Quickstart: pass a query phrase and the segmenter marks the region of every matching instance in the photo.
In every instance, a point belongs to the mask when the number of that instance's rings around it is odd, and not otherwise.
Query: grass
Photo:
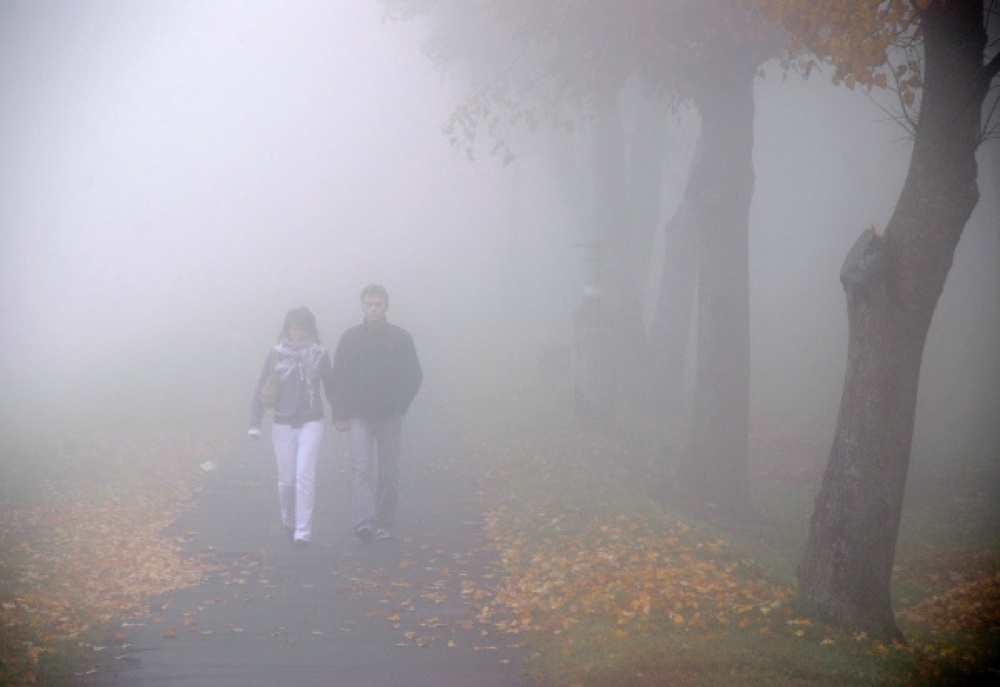
[[[862,654],[804,642],[800,639],[770,634],[751,633],[702,638],[668,627],[654,627],[641,635],[616,637],[611,627],[596,622],[578,630],[567,648],[550,647],[541,652],[533,667],[535,676],[545,684],[605,686],[674,685],[703,685],[707,687],[733,685],[814,686],[885,685],[892,671],[885,663]]]

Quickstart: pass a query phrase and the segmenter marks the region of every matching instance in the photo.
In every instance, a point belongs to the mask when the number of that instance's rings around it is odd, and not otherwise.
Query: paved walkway
[[[478,617],[490,579],[492,559],[485,540],[473,486],[462,476],[463,457],[457,441],[408,418],[404,428],[405,450],[401,472],[400,521],[392,539],[363,544],[351,535],[349,523],[349,484],[344,436],[330,430],[326,436],[319,475],[313,546],[298,550],[285,540],[278,518],[270,442],[249,442],[218,461],[192,508],[176,525],[190,547],[224,567],[201,586],[176,591],[152,600],[150,613],[123,626],[117,644],[106,647],[102,669],[81,679],[84,685],[188,685],[262,687],[321,685],[328,687],[457,686],[496,687],[528,684],[523,676],[524,649],[518,647],[519,638]]]

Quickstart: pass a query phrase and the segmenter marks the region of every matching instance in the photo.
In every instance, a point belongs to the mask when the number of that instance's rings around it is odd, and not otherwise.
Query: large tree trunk
[[[698,230],[698,275],[697,372],[691,439],[676,476],[689,495],[715,508],[718,513],[733,520],[750,511],[748,456],[749,351],[748,240],[749,214],[754,185],[752,157],[754,109],[753,89],[754,67],[740,69],[729,65],[704,78],[704,88],[694,100],[702,116],[702,152],[690,184],[697,191],[688,197]]]
[[[807,547],[798,574],[800,600],[835,623],[880,639],[900,638],[890,601],[890,580],[908,470],[920,368],[926,336],[961,233],[978,200],[976,159],[981,108],[992,73],[985,71],[982,63],[985,40],[982,3],[965,1],[932,4],[923,16],[925,63],[924,93],[909,171],[899,202],[884,235],[866,230],[846,258],[841,275],[846,294],[849,322],[849,340],[846,376],[834,441],[814,512]]]

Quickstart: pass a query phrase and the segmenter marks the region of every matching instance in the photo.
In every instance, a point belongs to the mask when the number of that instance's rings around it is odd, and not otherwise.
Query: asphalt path
[[[152,598],[146,616],[117,622],[113,640],[101,649],[96,669],[78,678],[83,685],[153,687],[159,685],[263,687],[321,685],[328,687],[458,686],[499,687],[530,684],[524,676],[522,638],[504,625],[502,614],[490,615],[488,590],[495,578],[495,558],[484,536],[481,507],[461,444],[453,433],[438,430],[409,417],[405,423],[398,524],[391,539],[364,544],[352,535],[349,519],[350,489],[345,437],[329,428],[324,441],[319,470],[313,543],[308,549],[297,549],[286,540],[278,518],[273,460],[269,441],[247,442],[216,462],[190,508],[174,526],[190,552],[219,567],[203,584]]]

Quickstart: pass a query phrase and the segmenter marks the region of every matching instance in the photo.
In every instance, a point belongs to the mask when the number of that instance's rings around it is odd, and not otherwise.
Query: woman
[[[315,480],[317,459],[324,430],[324,411],[320,388],[321,384],[328,401],[331,396],[332,369],[329,354],[320,344],[315,317],[308,308],[301,307],[288,311],[276,346],[268,354],[252,399],[249,436],[255,440],[261,437],[261,425],[265,409],[262,393],[272,374],[277,383],[273,404],[272,442],[276,458],[280,513],[287,537],[298,547],[307,547],[312,537],[311,527],[315,500]]]

